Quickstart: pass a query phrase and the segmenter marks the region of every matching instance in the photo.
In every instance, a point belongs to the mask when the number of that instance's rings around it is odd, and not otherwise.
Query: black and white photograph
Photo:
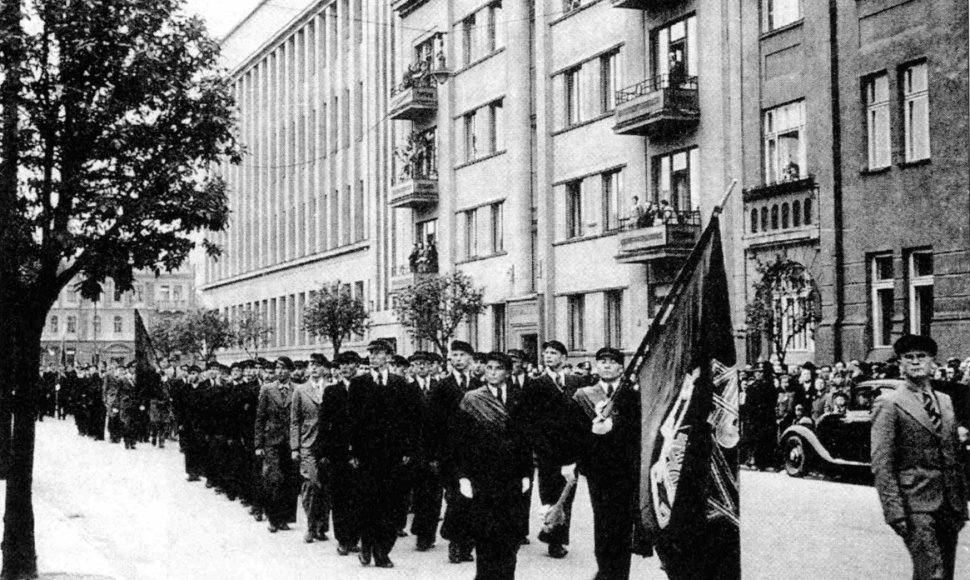
[[[970,209],[970,2],[955,0],[0,0],[0,580],[859,580],[953,580],[970,578]]]

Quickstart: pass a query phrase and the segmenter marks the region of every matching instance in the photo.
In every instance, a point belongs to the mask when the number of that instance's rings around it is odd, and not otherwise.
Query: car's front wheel
[[[789,476],[794,477],[803,477],[808,473],[811,462],[811,449],[800,436],[792,434],[788,436],[784,441],[783,447],[785,455],[785,469]]]

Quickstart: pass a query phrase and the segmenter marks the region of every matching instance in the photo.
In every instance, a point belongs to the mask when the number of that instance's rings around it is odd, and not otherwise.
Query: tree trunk
[[[37,577],[37,570],[32,489],[38,373],[40,358],[40,341],[47,310],[37,313],[42,308],[35,304],[24,304],[23,299],[6,300],[0,299],[0,352],[5,353],[0,359],[0,374],[10,386],[7,395],[12,415],[12,446],[7,483],[2,546],[3,566],[0,572],[0,580],[23,580]],[[0,289],[0,294],[7,294],[9,287]]]

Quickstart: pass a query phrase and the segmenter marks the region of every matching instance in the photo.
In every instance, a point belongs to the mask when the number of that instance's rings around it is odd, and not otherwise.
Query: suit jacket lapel
[[[921,395],[907,386],[901,387],[901,391],[900,395],[897,399],[897,405],[904,411],[911,416],[931,433],[936,436],[941,436],[934,427],[923,405]]]

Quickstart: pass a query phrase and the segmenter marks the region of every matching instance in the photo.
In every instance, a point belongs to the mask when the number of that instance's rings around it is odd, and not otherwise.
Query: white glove
[[[530,482],[528,477],[523,477],[522,480],[522,492],[523,494],[528,492],[530,488]]]
[[[469,499],[473,498],[473,494],[472,487],[470,480],[466,478],[461,478],[459,481],[459,490],[461,494],[465,497]]]
[[[576,463],[567,465],[561,467],[561,474],[566,480],[570,482],[576,479]]]

